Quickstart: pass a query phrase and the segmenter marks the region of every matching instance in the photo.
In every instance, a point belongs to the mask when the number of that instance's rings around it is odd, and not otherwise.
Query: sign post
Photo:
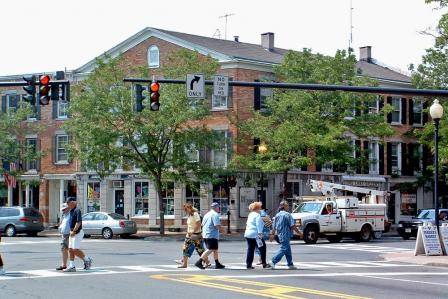
[[[201,99],[205,98],[205,79],[204,74],[187,74],[186,79],[186,94],[188,98],[192,98]]]

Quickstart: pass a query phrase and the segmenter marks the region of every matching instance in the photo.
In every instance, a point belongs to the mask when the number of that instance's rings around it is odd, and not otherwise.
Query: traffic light
[[[152,82],[150,86],[150,107],[151,111],[158,111],[160,107],[159,98],[160,96],[159,91],[160,87],[159,83],[155,82]]]
[[[136,111],[138,112],[140,112],[144,109],[143,100],[147,97],[143,94],[146,89],[146,87],[145,87],[140,84],[135,84],[134,89],[135,93],[136,105]]]
[[[25,82],[26,80],[27,85],[23,87],[23,88],[27,94],[24,97],[24,101],[25,101],[31,104],[29,105],[35,106],[36,104],[35,85],[36,80],[36,76],[32,75],[33,76],[24,76],[23,78]]]
[[[50,76],[46,75],[44,75],[40,77],[39,82],[39,101],[41,105],[48,105],[50,100],[50,89],[51,91],[50,82]]]

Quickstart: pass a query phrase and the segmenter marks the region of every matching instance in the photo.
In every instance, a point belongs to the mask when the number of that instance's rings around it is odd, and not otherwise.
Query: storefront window
[[[100,211],[100,183],[98,182],[88,182],[87,185],[87,212],[91,212]]]
[[[135,214],[138,215],[144,215],[148,214],[149,192],[149,182],[135,182],[135,190],[134,188],[135,194]]]
[[[195,208],[199,211],[200,211],[200,187],[199,183],[195,183],[192,185],[187,185],[186,188],[186,202],[191,202]]]
[[[162,199],[164,210],[165,215],[174,215],[174,182],[167,182],[163,184],[162,191]]]
[[[213,187],[213,202],[216,202],[220,204],[221,210],[221,215],[226,215],[228,210],[228,198],[227,191],[223,183],[218,183],[220,184],[214,184]]]
[[[417,197],[415,193],[401,193],[401,198],[400,211],[401,215],[410,216],[416,216],[417,214]]]

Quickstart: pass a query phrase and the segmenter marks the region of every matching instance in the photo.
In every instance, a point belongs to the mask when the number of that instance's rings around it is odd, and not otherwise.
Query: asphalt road
[[[195,253],[188,269],[177,269],[173,260],[180,257],[182,242],[174,239],[146,241],[140,239],[130,240],[119,240],[85,239],[83,245],[87,254],[94,259],[93,268],[88,271],[81,270],[82,262],[77,260],[78,271],[74,273],[61,273],[53,270],[60,263],[59,238],[43,237],[37,238],[17,237],[15,238],[3,238],[0,246],[6,265],[7,276],[0,277],[0,298],[65,298],[109,298],[260,298],[264,297],[275,298],[448,298],[448,268],[441,268],[382,261],[380,254],[413,249],[415,241],[404,241],[399,238],[386,238],[368,243],[355,243],[348,240],[338,244],[331,244],[324,241],[315,245],[305,245],[299,241],[293,242],[293,254],[298,270],[287,270],[285,266],[275,270],[264,270],[260,268],[253,270],[246,270],[244,265],[246,244],[239,241],[221,242],[221,262],[228,267],[224,270],[198,270],[192,264],[197,258]],[[268,243],[268,257],[272,256],[278,245]]]

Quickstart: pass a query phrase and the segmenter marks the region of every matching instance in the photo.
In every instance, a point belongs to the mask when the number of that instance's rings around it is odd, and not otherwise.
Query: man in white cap
[[[63,203],[61,207],[61,212],[62,212],[60,225],[59,226],[59,231],[61,235],[61,241],[62,261],[62,265],[56,268],[56,270],[61,271],[66,269],[67,267],[68,254],[69,250],[68,250],[70,231],[70,209],[67,204],[68,203]]]
[[[213,256],[215,260],[215,269],[222,269],[226,267],[219,262],[218,250],[218,246],[220,223],[220,207],[219,203],[215,202],[211,204],[211,210],[204,215],[202,222],[202,232],[204,240],[207,250],[202,254],[200,259],[195,263],[195,266],[201,269],[205,269],[202,261],[207,261],[208,256],[213,253]]]

